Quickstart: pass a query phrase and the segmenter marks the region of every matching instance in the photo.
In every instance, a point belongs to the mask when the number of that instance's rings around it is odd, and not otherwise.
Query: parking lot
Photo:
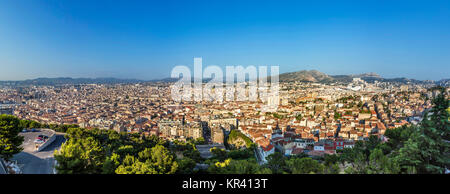
[[[65,140],[63,134],[56,134],[56,139],[49,146],[42,150],[38,152],[36,150],[35,144],[34,142],[37,137],[42,134],[43,135],[49,136],[52,134],[48,131],[43,130],[38,132],[30,132],[20,133],[21,136],[24,136],[24,142],[21,146],[25,149],[20,153],[15,155],[12,159],[17,161],[22,170],[22,173],[27,174],[53,174],[54,160],[53,154],[55,149],[59,149],[61,145]]]
[[[38,132],[30,132],[20,133],[21,136],[24,136],[24,141],[22,145],[22,147],[25,149],[22,151],[31,152],[32,152],[36,150],[34,142],[39,135],[44,135],[49,136],[52,134],[48,131],[46,130],[42,130]]]

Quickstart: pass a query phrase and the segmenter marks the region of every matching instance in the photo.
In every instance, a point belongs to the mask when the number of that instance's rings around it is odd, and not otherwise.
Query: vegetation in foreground
[[[215,148],[211,150],[214,157],[204,160],[194,145],[205,143],[204,139],[192,140],[185,142],[170,142],[162,140],[155,136],[147,137],[141,134],[125,133],[118,133],[114,131],[94,129],[90,130],[81,128],[75,125],[47,125],[32,121],[20,120],[14,116],[0,115],[0,157],[9,160],[13,155],[22,151],[23,137],[18,135],[23,128],[34,128],[47,127],[62,132],[66,132],[67,141],[59,151],[55,151],[55,158],[58,162],[56,168],[58,173],[65,174],[188,174],[196,173],[231,174],[301,174],[318,173],[333,174],[337,173],[366,174],[428,173],[439,174],[450,168],[450,161],[449,142],[450,136],[449,113],[449,101],[442,91],[441,94],[433,100],[434,105],[430,113],[426,114],[422,122],[416,126],[403,127],[386,131],[385,136],[390,140],[383,142],[375,136],[371,136],[368,141],[358,141],[353,149],[345,149],[334,155],[327,155],[322,158],[311,158],[306,155],[291,157],[285,157],[280,153],[276,153],[269,156],[267,165],[259,165],[254,156],[255,145],[247,142],[246,148],[241,149],[235,148],[228,151]],[[196,164],[208,164],[208,168],[201,168]]]

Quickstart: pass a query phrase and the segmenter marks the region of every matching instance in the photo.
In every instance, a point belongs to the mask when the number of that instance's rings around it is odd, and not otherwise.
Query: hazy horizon
[[[448,79],[450,70],[450,1],[338,1],[312,2],[290,1],[166,1],[162,2],[112,1],[103,0],[93,1],[16,1],[0,0],[0,81],[15,81],[46,77],[99,78],[109,77],[123,79],[156,80],[170,77],[171,69],[177,65],[192,67],[194,57],[203,57],[203,66],[217,65],[224,69],[226,65],[259,66],[279,65],[281,73],[315,69],[329,75],[344,75],[374,72],[385,78],[405,78],[423,80],[435,80]]]
[[[170,74],[166,77],[159,78],[153,79],[147,79],[131,78],[123,77],[125,78],[115,77],[102,76],[94,77],[74,77],[66,76],[46,77],[37,77],[24,79],[14,80],[0,80],[1,81],[19,81],[32,80],[44,78],[53,79],[62,78],[81,79],[105,79],[109,78],[113,79],[130,80],[148,81],[152,81],[166,79],[171,79]],[[401,78],[414,79],[422,81],[426,81],[426,79],[423,80],[409,77],[399,77],[401,76],[393,77],[385,77],[375,72],[360,72],[362,73],[346,74],[326,74],[330,76],[347,75],[355,75],[369,73],[375,73],[381,77],[381,78],[385,78],[389,79],[394,78]],[[448,79],[450,79],[450,78],[441,78],[443,79],[433,80],[431,81],[438,81]],[[309,71],[313,70],[317,70],[315,69],[303,69]],[[290,72],[280,72],[280,74],[288,73],[292,73]],[[299,70],[297,71],[292,71],[295,72],[302,71],[304,70]],[[225,78],[226,76],[222,77]],[[324,73],[326,72],[321,72]]]

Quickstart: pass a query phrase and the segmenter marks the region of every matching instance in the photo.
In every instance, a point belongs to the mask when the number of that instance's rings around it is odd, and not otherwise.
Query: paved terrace
[[[53,174],[54,165],[55,161],[53,156],[54,150],[58,150],[64,141],[65,141],[64,134],[60,133],[56,133],[56,139],[49,145],[41,151],[37,152],[34,142],[37,136],[42,134],[49,136],[51,132],[42,130],[39,132],[30,132],[20,133],[20,135],[24,136],[24,142],[21,146],[25,149],[20,153],[15,155],[11,160],[17,160],[18,164],[22,170],[22,174]]]

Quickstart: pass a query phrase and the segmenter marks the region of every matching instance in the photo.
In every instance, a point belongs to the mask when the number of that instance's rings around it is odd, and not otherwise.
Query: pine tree
[[[22,129],[18,126],[20,125],[19,119],[13,116],[7,115],[0,115],[0,157],[1,157],[7,160],[11,158],[13,155],[18,153],[24,150],[20,147],[24,140],[24,137],[18,135]]]
[[[395,158],[401,166],[404,172],[411,173],[419,173],[423,174],[428,173],[444,173],[446,168],[448,169],[450,164],[449,151],[449,145],[448,138],[450,129],[449,120],[449,115],[446,110],[449,106],[449,101],[445,94],[445,92],[442,88],[440,93],[433,101],[433,107],[431,111],[432,116],[426,113],[420,127],[412,133],[409,139],[399,151],[398,155]]]

